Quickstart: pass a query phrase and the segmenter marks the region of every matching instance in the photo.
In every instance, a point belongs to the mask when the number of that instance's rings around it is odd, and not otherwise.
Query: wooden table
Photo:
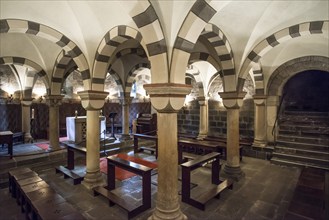
[[[220,154],[216,152],[211,153],[198,157],[191,161],[181,164],[182,170],[182,201],[202,210],[205,210],[205,205],[208,201],[214,197],[219,198],[220,193],[226,188],[233,189],[233,181],[229,180],[220,180],[219,176],[220,168],[220,160],[219,156]],[[192,198],[190,185],[191,181],[191,172],[196,169],[203,166],[206,163],[212,163],[212,169],[211,182],[214,186],[206,192],[197,198]]]
[[[10,131],[1,131],[0,134],[0,144],[7,144],[8,146],[8,154],[10,155],[10,159],[12,159],[13,153],[13,133]]]
[[[117,204],[128,212],[128,219],[129,219],[150,208],[151,206],[151,174],[152,168],[123,159],[113,156],[107,157],[108,167],[108,172],[107,176],[108,186],[106,187],[98,187],[94,188],[94,194],[95,196],[100,194],[108,198],[110,206]],[[128,171],[136,174],[142,176],[142,201],[128,201],[118,196],[112,192],[116,188],[115,183],[115,168],[116,166]]]

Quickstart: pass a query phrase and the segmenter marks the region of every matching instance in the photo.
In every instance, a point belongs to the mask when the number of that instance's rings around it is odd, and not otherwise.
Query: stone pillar
[[[222,96],[224,106],[227,110],[227,148],[226,152],[227,160],[224,169],[224,173],[231,178],[237,180],[244,176],[244,174],[240,167],[239,136],[239,110],[243,103],[243,98],[246,93],[244,92],[239,93],[233,92],[227,92],[223,93],[220,93],[221,98]]]
[[[200,107],[200,114],[199,129],[199,133],[197,139],[200,140],[204,139],[208,134],[208,119],[209,121],[208,114],[208,100],[205,99],[205,97],[199,97],[199,100],[198,100]]]
[[[26,133],[25,134],[24,139],[25,143],[33,142],[33,137],[32,137],[30,132],[31,130],[31,123],[30,125],[31,117],[31,109],[30,109],[32,102],[32,98],[28,99],[25,99],[21,100],[22,108],[22,131]]]
[[[132,98],[131,98],[129,93],[125,93],[125,97],[123,97],[120,101],[120,102],[122,106],[122,131],[121,140],[128,140],[130,139],[129,130],[129,109]]]
[[[158,156],[158,188],[156,206],[152,216],[149,217],[149,220],[159,219],[174,220],[187,219],[185,215],[181,212],[178,194],[178,156],[177,139],[178,141],[177,132],[177,113],[183,106],[185,97],[191,90],[191,86],[183,84],[163,83],[156,84],[150,84],[144,85],[145,90],[150,94],[152,105],[157,111]]]
[[[265,147],[267,143],[266,140],[266,110],[265,108],[266,96],[262,96],[259,95],[255,96],[254,97],[255,109],[254,122],[254,139],[253,146],[256,147]]]
[[[276,133],[277,127],[278,126],[274,127],[277,122],[276,121],[277,113],[279,102],[279,96],[268,96],[266,102],[266,115],[267,121],[266,119],[267,125],[267,142],[273,144],[275,143],[276,139]]]
[[[100,129],[99,118],[100,110],[103,106],[106,98],[108,94],[107,92],[95,91],[88,90],[88,91],[77,92],[81,98],[81,102],[82,106],[86,109],[87,113],[87,122],[86,146],[87,150],[86,159],[86,174],[82,183],[87,189],[92,189],[97,186],[102,186],[106,185],[106,182],[100,171]]]
[[[46,96],[46,101],[49,107],[49,126],[48,130],[49,140],[49,149],[47,150],[51,151],[60,149],[59,142],[59,106],[61,103],[63,96],[64,95],[48,95],[50,96]]]

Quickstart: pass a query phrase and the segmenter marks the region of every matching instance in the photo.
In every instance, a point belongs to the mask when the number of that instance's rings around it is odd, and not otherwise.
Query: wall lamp
[[[13,100],[13,94],[9,94],[11,95],[8,95],[7,100],[8,103],[11,103]]]

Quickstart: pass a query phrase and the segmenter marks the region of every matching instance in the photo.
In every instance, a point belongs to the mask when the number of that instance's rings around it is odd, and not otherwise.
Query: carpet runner
[[[49,146],[49,141],[46,142],[38,143],[33,144],[36,146],[44,150],[48,150]],[[59,139],[60,143],[62,141],[66,141],[69,139],[66,137],[60,137]]]
[[[157,164],[153,162],[148,161],[143,159],[130,156],[126,154],[115,154],[117,155],[112,155],[126,160],[127,160],[143,165],[154,169],[157,168]],[[118,167],[115,167],[116,180],[117,179],[121,181],[135,176],[137,175],[135,174],[125,170]],[[107,174],[107,159],[105,158],[100,158],[100,168],[101,172]]]

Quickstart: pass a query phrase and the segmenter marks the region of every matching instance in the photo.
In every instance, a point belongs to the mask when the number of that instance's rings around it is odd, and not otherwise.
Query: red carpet
[[[34,145],[44,150],[48,150],[49,147],[49,143],[35,143]]]
[[[157,168],[157,164],[153,162],[147,161],[140,158],[133,157],[125,154],[116,154],[114,156],[134,162],[140,164],[154,169]],[[132,178],[130,177],[137,175],[135,174],[120,168],[116,167],[115,168],[116,179],[120,180],[121,181],[128,178]],[[100,169],[103,173],[107,174],[107,159],[105,158],[100,158]]]

